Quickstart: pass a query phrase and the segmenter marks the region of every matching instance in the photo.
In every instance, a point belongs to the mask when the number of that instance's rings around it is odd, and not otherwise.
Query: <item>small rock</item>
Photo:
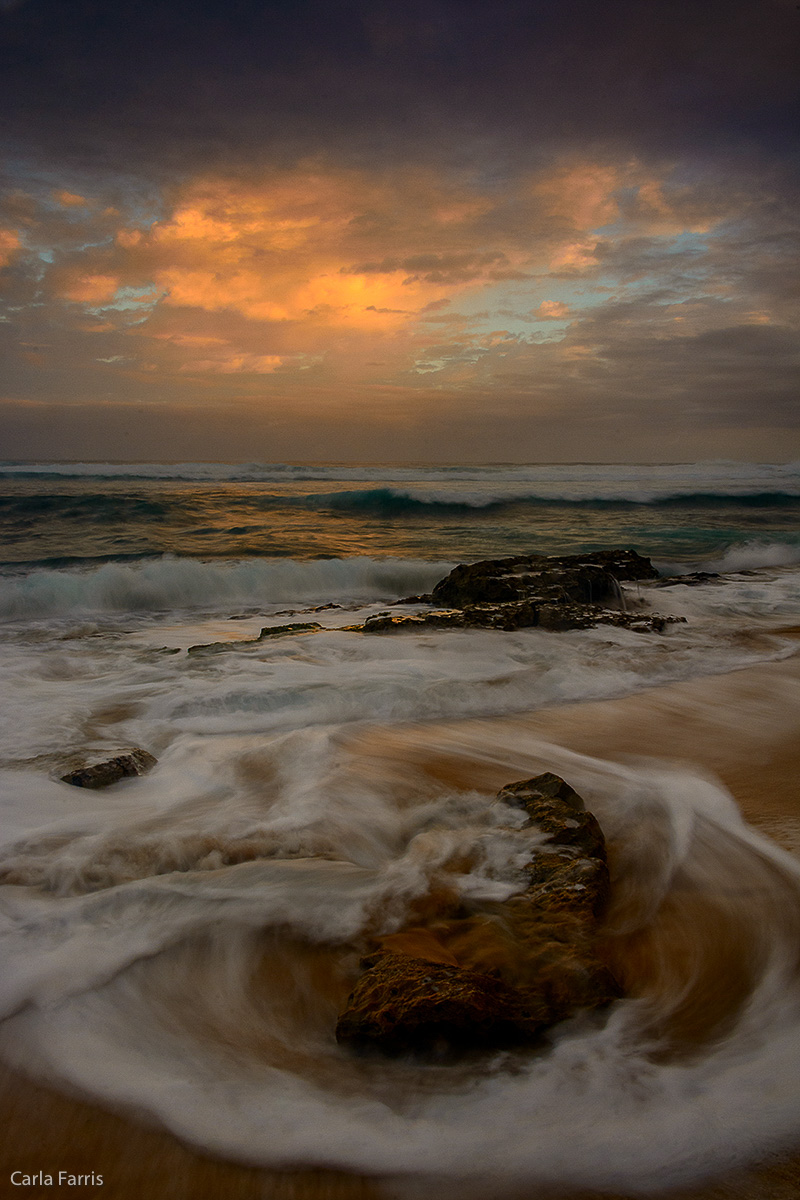
[[[86,764],[61,776],[61,781],[79,787],[94,789],[101,789],[128,777],[142,775],[156,765],[157,759],[143,748],[132,748],[107,759]]]
[[[457,610],[438,610],[433,612],[400,616],[378,614],[368,618],[360,628],[365,633],[397,632],[430,628],[459,628],[466,625],[465,614]]]

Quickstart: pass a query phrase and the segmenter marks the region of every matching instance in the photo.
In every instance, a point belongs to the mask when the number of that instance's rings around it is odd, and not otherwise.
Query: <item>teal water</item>
[[[7,565],[58,566],[164,555],[206,559],[369,557],[459,561],[521,553],[570,553],[624,544],[659,561],[667,571],[706,567],[747,546],[762,566],[770,557],[781,563],[800,559],[800,470],[790,465],[711,464],[647,467],[620,466],[427,468],[239,466],[208,464],[110,466],[106,464],[61,465],[7,464],[0,471],[0,563]]]

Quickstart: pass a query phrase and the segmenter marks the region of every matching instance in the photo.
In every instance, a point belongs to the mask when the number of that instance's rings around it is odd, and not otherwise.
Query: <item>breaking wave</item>
[[[195,609],[226,604],[262,606],[283,602],[376,601],[429,590],[452,567],[453,563],[390,559],[382,560],[367,557],[302,561],[287,559],[262,559],[212,563],[168,556],[134,563],[109,562],[87,569],[37,569],[25,574],[8,574],[0,578],[0,620],[93,613],[152,612]]]
[[[765,542],[750,541],[731,546],[723,555],[707,564],[704,569],[722,573],[794,565],[800,563],[800,544],[785,542]]]

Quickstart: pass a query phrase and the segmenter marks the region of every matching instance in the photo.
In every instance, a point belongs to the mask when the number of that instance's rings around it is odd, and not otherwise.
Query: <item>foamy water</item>
[[[191,466],[107,468],[8,468],[6,522],[13,550],[0,574],[0,812],[1,1056],[23,1071],[169,1129],[208,1154],[272,1167],[327,1166],[374,1175],[397,1197],[528,1195],[546,1185],[650,1195],[800,1144],[800,993],[797,980],[800,888],[797,860],[746,826],[720,783],[670,762],[606,763],[536,740],[518,714],[579,701],[637,695],[645,728],[663,721],[654,686],[718,675],[713,714],[734,730],[741,718],[724,675],[761,663],[782,663],[781,720],[800,709],[795,643],[782,630],[799,622],[800,584],[790,468],[520,468],[409,469],[388,480],[385,469]],[[605,948],[627,998],[556,1028],[540,1048],[447,1065],[358,1059],[335,1043],[334,1025],[373,938],[436,920],[442,895],[456,895],[477,911],[521,888],[520,864],[541,835],[519,833],[514,813],[491,803],[500,785],[554,769],[580,791],[608,836],[613,885]],[[574,632],[455,630],[380,637],[347,630],[400,596],[426,591],[461,557],[498,537],[497,553],[563,535],[569,548],[588,548],[601,527],[625,544],[632,529],[655,531],[663,568],[722,571],[704,586],[625,585],[626,603],[685,618],[659,635],[605,627]],[[97,793],[58,780],[73,750],[108,753],[136,744],[158,757],[153,772]],[[304,553],[189,554],[181,540],[188,529],[197,548],[268,535],[245,530],[242,513]],[[497,509],[503,489],[529,496],[578,490],[589,508]],[[774,729],[776,696],[766,694],[747,712],[748,734]],[[616,492],[637,508],[591,508]],[[256,641],[262,628],[310,625]],[[652,500],[694,496],[687,509]]]
[[[106,1102],[145,1112],[205,1151],[269,1166],[326,1165],[393,1178],[392,1191],[405,1195],[403,1176],[444,1193],[493,1194],[546,1183],[648,1193],[685,1183],[795,1142],[800,1126],[800,1002],[796,947],[800,924],[800,872],[796,861],[744,826],[727,793],[707,779],[654,765],[624,768],[577,756],[494,724],[462,734],[436,727],[400,737],[396,755],[369,752],[369,738],[354,752],[330,729],[275,739],[230,739],[198,767],[197,749],[102,798],[70,797],[71,813],[6,850],[4,865],[20,883],[6,889],[3,911],[8,969],[3,984],[2,1050],[9,1061]],[[574,1019],[537,1052],[495,1055],[461,1067],[364,1062],[336,1046],[332,1031],[367,936],[393,932],[445,881],[473,904],[510,894],[519,884],[507,834],[486,789],[436,783],[430,767],[443,758],[479,775],[483,768],[522,778],[547,764],[574,782],[603,823],[611,845],[616,899],[609,920],[611,954],[630,994],[604,1014]],[[467,850],[475,864],[466,876],[448,865]]]

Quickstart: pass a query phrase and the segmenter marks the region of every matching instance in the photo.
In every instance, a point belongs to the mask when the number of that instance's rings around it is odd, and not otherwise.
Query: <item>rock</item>
[[[551,631],[589,628],[602,624],[643,632],[647,631],[661,633],[668,624],[685,621],[683,617],[638,613],[606,609],[599,605],[553,604],[538,606],[529,601],[525,602],[468,606],[462,610],[454,609],[432,611],[403,616],[381,614],[368,618],[362,625],[342,626],[342,630],[369,633],[406,632],[421,632],[426,629],[486,628],[507,631],[536,626]]]
[[[141,775],[150,770],[157,762],[156,758],[144,749],[132,748],[107,759],[87,763],[59,777],[61,781],[79,787],[97,789],[106,787],[124,778]]]
[[[190,646],[187,650],[187,654],[210,654],[238,650],[255,645],[269,638],[294,634],[314,632],[319,630],[323,627],[317,622],[300,622],[262,628],[257,638],[231,640]]]
[[[494,1049],[515,1045],[532,1038],[545,1025],[546,1013],[527,1009],[522,995],[496,978],[447,964],[387,952],[373,957],[370,968],[358,982],[336,1027],[337,1040],[358,1050],[377,1049],[386,1055],[410,1054],[441,1058],[472,1049]]]
[[[361,961],[365,969],[337,1023],[336,1039],[361,1050],[368,1047],[390,1055],[409,1053],[442,1058],[470,1051],[529,1044],[549,1026],[582,1009],[605,1005],[621,994],[617,982],[597,953],[598,920],[608,899],[609,883],[604,840],[599,824],[579,796],[561,777],[547,773],[508,785],[498,793],[497,802],[521,809],[529,816],[523,830],[534,825],[549,837],[522,869],[525,888],[505,902],[483,903],[471,915],[440,918],[430,930],[416,927],[378,939],[379,951]]]
[[[534,824],[547,835],[552,844],[572,846],[587,858],[598,858],[605,861],[605,846],[603,834],[595,817],[587,811],[581,798],[563,779],[551,773],[545,773],[534,778],[505,786],[498,794],[498,800],[513,807],[524,809],[529,818],[528,825]]]
[[[570,601],[581,604],[599,603],[607,599],[619,600],[619,581],[654,579],[659,575],[649,560],[630,550],[610,550],[570,556],[523,555],[459,565],[435,586],[431,594],[434,603],[444,603],[459,607],[475,604],[530,600],[540,603]]]
[[[555,909],[599,916],[606,906],[610,889],[608,869],[604,859],[583,855],[575,847],[562,846],[557,848],[544,847],[524,869],[529,882],[524,894],[530,901],[551,911]]]
[[[602,623],[641,631],[662,632],[667,624],[685,619],[626,610],[619,581],[656,579],[659,575],[649,560],[630,550],[612,550],[572,556],[519,556],[459,565],[437,584],[430,595],[406,597],[397,604],[428,603],[435,607],[430,611],[404,616],[378,614],[361,625],[347,628],[370,633],[420,631],[426,628],[488,628],[509,631],[533,626],[553,631],[588,628]]]
[[[701,586],[710,583],[722,581],[719,573],[700,571],[682,575],[670,576],[660,579],[656,582],[655,586],[661,588],[666,588],[679,585],[690,586]]]
[[[424,594],[416,594],[404,597],[394,602],[394,605],[427,604],[432,604],[432,597],[430,593],[426,593]]]
[[[399,616],[388,614],[378,614],[367,619],[362,626],[350,627],[366,633],[398,632],[428,628],[462,628],[466,626],[467,621],[464,613],[458,610],[438,610],[428,613]]]

